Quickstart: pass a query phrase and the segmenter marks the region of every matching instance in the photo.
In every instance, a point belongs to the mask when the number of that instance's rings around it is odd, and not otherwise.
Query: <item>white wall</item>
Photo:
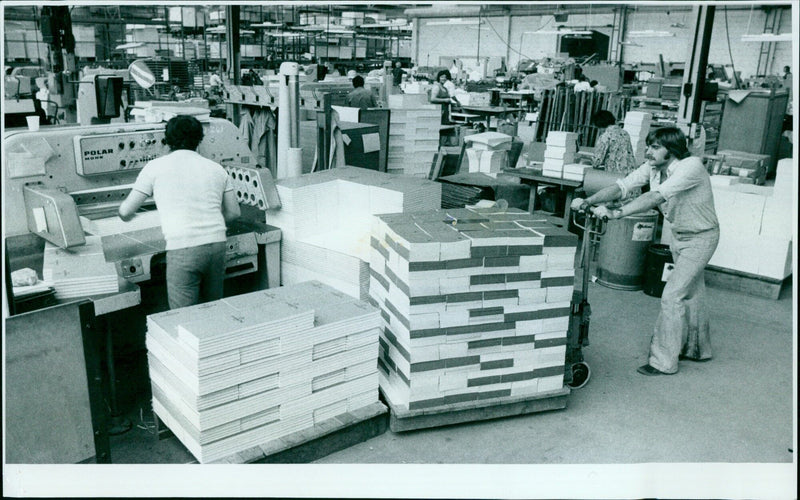
[[[557,35],[522,34],[527,31],[552,30],[559,25],[581,29],[588,28],[610,35],[614,14],[597,13],[590,15],[571,14],[567,23],[556,23],[551,15],[538,16],[490,17],[487,24],[480,28],[480,56],[506,57],[510,67],[516,67],[522,52],[526,58],[537,59],[556,55]],[[624,45],[622,63],[658,63],[660,54],[666,63],[686,61],[692,39],[693,13],[688,9],[673,11],[637,11],[634,3],[629,11],[626,31],[673,31],[677,36],[666,38],[630,38],[624,34],[623,40],[635,40],[641,47]],[[743,77],[751,76],[756,72],[761,44],[740,42],[743,34],[757,34],[763,31],[767,13],[757,5],[753,9],[729,7],[727,11],[727,37],[724,6],[716,6],[708,63],[731,66],[727,40],[729,35],[735,69],[742,72]],[[413,41],[419,65],[438,65],[441,57],[452,59],[461,56],[475,57],[478,49],[478,31],[475,26],[464,25],[448,26],[429,26],[428,22],[434,19],[418,19],[419,30],[414,33]],[[768,70],[768,74],[780,74],[784,65],[793,66],[791,42],[776,43],[774,60]],[[787,9],[782,17],[779,33],[791,32],[791,13]],[[685,28],[670,27],[679,22],[686,24]]]
[[[511,48],[509,58],[511,68],[516,67],[520,59],[539,59],[545,57],[553,57],[557,55],[557,44],[558,36],[553,34],[530,33],[530,32],[555,30],[558,26],[581,30],[594,30],[610,36],[613,19],[613,14],[598,14],[586,15],[576,14],[570,16],[567,22],[559,23],[555,21],[552,15],[540,16],[515,16],[511,18],[511,31],[510,42]]]

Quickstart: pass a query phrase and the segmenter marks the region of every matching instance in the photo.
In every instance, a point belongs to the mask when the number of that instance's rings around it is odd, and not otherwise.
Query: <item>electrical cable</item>
[[[738,87],[739,83],[736,74],[735,67],[732,54],[731,47],[729,32],[727,10],[726,5],[723,9],[725,21],[725,26],[727,46],[729,54],[731,64],[734,86]]]
[[[503,43],[512,51],[530,60],[534,59],[523,53],[519,50],[514,49],[497,31],[490,21],[488,17],[484,17],[484,18],[489,26],[498,38]],[[553,21],[552,16],[549,20],[535,30],[538,31],[546,27],[549,23]]]

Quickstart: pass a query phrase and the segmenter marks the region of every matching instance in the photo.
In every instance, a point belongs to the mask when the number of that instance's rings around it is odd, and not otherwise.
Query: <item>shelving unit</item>
[[[718,148],[720,128],[722,121],[724,106],[724,101],[703,101],[699,120],[705,130],[706,135],[705,150],[705,154],[715,154]]]

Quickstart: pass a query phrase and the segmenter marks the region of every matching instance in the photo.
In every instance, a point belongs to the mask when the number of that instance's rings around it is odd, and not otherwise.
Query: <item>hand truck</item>
[[[578,267],[582,268],[582,286],[580,290],[575,289],[573,293],[569,326],[567,334],[567,344],[565,370],[565,383],[571,388],[576,389],[581,388],[588,383],[591,373],[590,367],[584,360],[582,347],[590,345],[588,336],[591,311],[591,307],[588,301],[588,288],[591,264],[595,247],[599,241],[599,236],[605,232],[605,220],[601,220],[589,211],[573,211],[572,218],[574,225],[583,230],[581,253]],[[577,216],[579,212],[585,214],[584,225],[579,224]]]

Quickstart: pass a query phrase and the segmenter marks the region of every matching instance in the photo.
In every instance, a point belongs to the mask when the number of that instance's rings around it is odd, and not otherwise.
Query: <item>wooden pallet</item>
[[[367,440],[384,433],[387,428],[387,407],[379,401],[369,406],[328,419],[311,428],[293,433],[280,439],[275,440],[250,448],[214,462],[220,464],[268,463],[308,463]],[[161,420],[154,414],[156,422],[158,439],[163,439],[173,435]]]
[[[736,291],[749,295],[777,300],[780,296],[784,285],[791,281],[791,275],[783,280],[771,279],[742,272],[738,272],[730,270],[726,270],[712,266],[707,266],[705,270],[705,281],[707,286]]]
[[[533,396],[464,402],[436,408],[415,410],[407,410],[392,404],[381,390],[381,395],[390,407],[389,429],[393,432],[402,432],[421,429],[513,416],[565,408],[570,390],[565,387],[560,390]]]

